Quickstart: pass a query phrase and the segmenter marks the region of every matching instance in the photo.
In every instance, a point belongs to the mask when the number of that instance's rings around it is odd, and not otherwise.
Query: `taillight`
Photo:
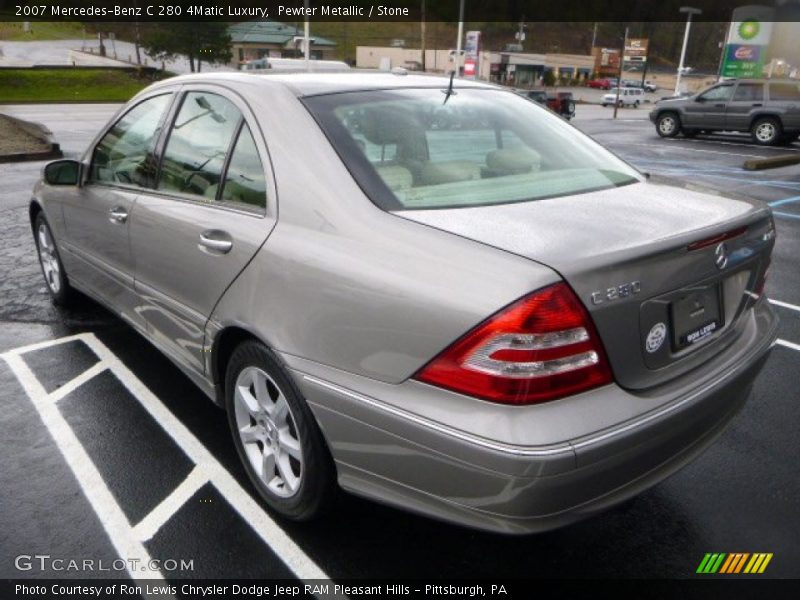
[[[478,326],[447,348],[419,371],[414,377],[420,381],[495,402],[518,405],[549,401],[610,383],[612,377],[602,345],[587,312],[568,285],[559,283],[539,290],[513,303]]]

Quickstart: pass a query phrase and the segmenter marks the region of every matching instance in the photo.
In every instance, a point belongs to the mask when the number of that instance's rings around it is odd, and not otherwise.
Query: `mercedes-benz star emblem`
[[[728,262],[728,250],[726,244],[723,242],[718,245],[715,250],[715,263],[717,268],[721,270],[725,268]]]

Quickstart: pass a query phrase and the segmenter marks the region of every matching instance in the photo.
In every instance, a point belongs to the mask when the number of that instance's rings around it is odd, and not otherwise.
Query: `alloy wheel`
[[[765,143],[771,142],[777,134],[777,130],[775,126],[772,122],[766,121],[759,124],[756,128],[755,134],[758,140]]]
[[[53,294],[58,294],[61,288],[61,277],[59,261],[49,229],[43,221],[39,226],[37,234],[38,236],[38,249],[39,257],[47,284]]]
[[[256,474],[269,491],[279,497],[286,498],[294,496],[300,488],[304,476],[302,447],[294,416],[284,394],[275,381],[264,370],[251,366],[243,369],[238,376],[234,388],[234,402],[236,427],[245,453]]]

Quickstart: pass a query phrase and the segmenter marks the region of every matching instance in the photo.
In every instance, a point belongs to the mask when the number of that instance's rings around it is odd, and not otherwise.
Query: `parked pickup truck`
[[[558,92],[554,94],[549,94],[544,90],[517,90],[518,93],[533,101],[537,102],[549,108],[569,121],[575,114],[575,103],[572,92]]]
[[[673,98],[660,100],[650,114],[650,119],[655,125],[657,134],[662,137],[674,137],[680,133],[691,138],[699,133],[707,133],[720,131],[749,132],[754,143],[766,146],[792,142],[800,137],[800,80],[767,80],[742,79],[723,81],[689,98]]]

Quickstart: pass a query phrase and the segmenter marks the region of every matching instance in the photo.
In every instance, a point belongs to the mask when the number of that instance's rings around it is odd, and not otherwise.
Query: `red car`
[[[598,78],[589,81],[587,85],[591,88],[599,89],[608,90],[615,85],[615,82],[608,78]]]

